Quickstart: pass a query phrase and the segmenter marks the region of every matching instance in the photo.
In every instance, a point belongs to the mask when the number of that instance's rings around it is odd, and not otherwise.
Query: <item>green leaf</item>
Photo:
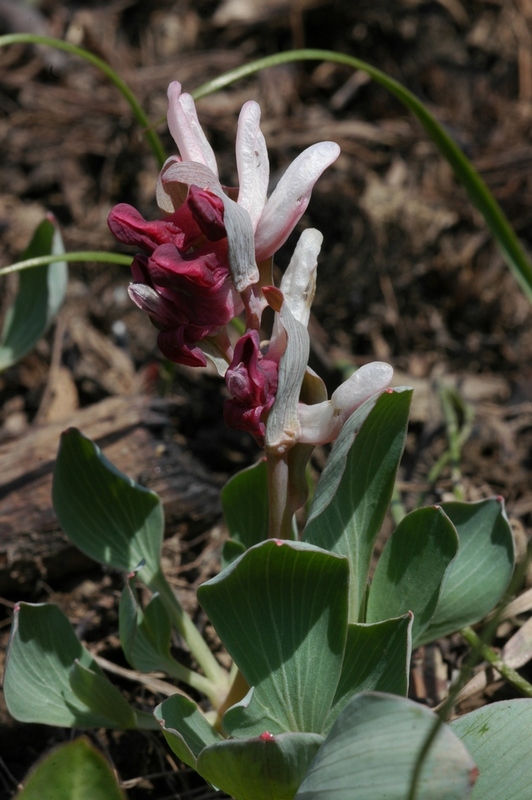
[[[111,716],[104,713],[94,713],[87,704],[81,701],[71,687],[69,677],[70,669],[76,660],[105,680],[102,672],[90,654],[79,642],[70,623],[61,610],[53,605],[19,603],[15,608],[4,677],[4,693],[7,706],[12,716],[22,722],[31,722],[68,727],[119,727]]]
[[[459,542],[455,528],[441,508],[436,506],[420,509],[412,512],[403,518],[387,542],[379,559],[369,592],[366,620],[370,623],[388,619],[411,611],[414,615],[412,634],[414,646],[421,633],[427,628],[436,609],[442,583],[450,564],[458,552]]]
[[[127,660],[136,669],[145,673],[162,670],[176,678],[175,671],[180,672],[180,666],[172,657],[170,653],[172,629],[170,620],[165,607],[159,595],[155,593],[144,610],[140,608],[133,585],[135,576],[133,572],[126,582],[121,596],[119,610],[119,630],[121,645]]]
[[[495,703],[482,707],[455,720],[450,725],[452,730],[463,742],[475,760],[480,773],[472,795],[473,800],[530,800],[532,781],[532,746],[530,734],[532,727],[532,699],[515,699]]]
[[[222,551],[221,568],[224,569],[245,552],[246,548],[243,544],[232,539],[227,539],[223,545]]]
[[[345,424],[333,448],[319,482],[303,535],[303,540],[339,554],[347,556],[350,564],[350,585],[349,622],[363,621],[363,607],[373,546],[390,502],[397,470],[404,446],[412,390],[396,389],[382,394],[377,401],[371,400],[355,412]]]
[[[366,691],[377,691],[406,696],[408,689],[411,643],[412,614],[407,614],[401,617],[371,624],[349,624],[341,676],[327,723],[327,731],[354,695]]]
[[[163,511],[158,496],[118,471],[102,453],[98,446],[72,427],[62,434],[60,447],[54,471],[52,496],[54,508],[64,532],[77,547],[96,561],[123,571],[132,572],[141,562],[145,563],[139,574],[146,583],[158,572],[164,525]]]
[[[171,654],[172,625],[167,608],[159,594],[155,593],[144,609],[139,606],[133,586],[135,573],[131,573],[122,592],[119,611],[119,632],[122,647],[127,660],[136,669],[145,673],[162,670],[175,679],[186,683],[210,696],[209,691],[213,688],[208,679],[178,662]],[[190,646],[191,642],[184,627],[182,634]]]
[[[429,709],[404,698],[378,693],[367,693],[354,697],[337,719],[314,760],[296,795],[296,800],[367,800],[407,800],[418,755],[438,718]],[[467,800],[477,773],[471,757],[462,743],[447,726],[442,726],[423,764],[416,800]]]
[[[276,737],[265,731],[261,736],[249,739],[232,739],[211,745],[200,753],[197,764],[197,770],[206,780],[230,795],[236,800],[291,800],[324,738],[318,734],[304,733],[283,733]]]
[[[222,727],[225,733],[231,737],[242,738],[260,736],[265,730],[275,735],[285,732],[283,725],[267,707],[260,700],[252,687],[242,700],[230,707],[223,716]]]
[[[125,800],[125,796],[120,789],[110,766],[100,752],[93,748],[87,739],[79,738],[55,749],[32,770],[24,782],[23,788],[17,795],[15,800],[97,800]]]
[[[115,726],[122,729],[136,728],[135,712],[117,688],[104,676],[82,665],[77,659],[72,666],[69,673],[70,686],[80,701],[90,708],[92,712],[112,720]]]
[[[221,492],[221,500],[224,515],[231,539],[243,545],[246,549],[266,539],[268,535],[268,501],[267,468],[265,459],[261,459],[258,463],[239,472],[228,481]]]
[[[17,295],[12,306],[8,309],[0,338],[0,371],[14,364],[30,351],[44,334],[61,306],[65,296],[68,279],[67,263],[63,261],[58,261],[46,266],[23,271],[20,275]],[[23,260],[44,255],[62,255],[64,251],[61,235],[53,217],[49,215],[37,228],[28,247],[22,256]]]
[[[448,572],[434,615],[428,628],[417,641],[422,643],[447,635],[465,626],[478,622],[492,610],[501,598],[510,581],[514,566],[514,546],[512,534],[501,498],[492,498],[474,503],[451,502],[442,504],[442,508],[457,530],[460,542],[459,552]]]
[[[222,641],[240,669],[247,683],[255,688],[255,696],[284,730],[321,732],[332,701],[340,674],[346,635],[347,619],[348,561],[307,544],[280,540],[269,540],[253,547],[218,576],[199,587],[198,598],[214,625]]]
[[[184,764],[195,769],[198,756],[206,746],[223,740],[222,736],[213,728],[194,702],[179,694],[174,694],[155,708],[154,715],[161,726],[165,738],[172,750]]]

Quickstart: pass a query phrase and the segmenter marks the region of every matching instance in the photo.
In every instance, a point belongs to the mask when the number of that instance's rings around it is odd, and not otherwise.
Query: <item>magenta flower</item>
[[[323,170],[338,157],[339,146],[329,141],[307,148],[289,168],[268,200],[269,163],[265,142],[259,126],[260,108],[253,100],[244,105],[238,123],[236,155],[240,186],[238,190],[225,189],[219,182],[216,158],[199,123],[193,99],[175,82],[169,86],[168,125],[181,154],[169,158],[161,170],[157,185],[157,203],[167,217],[152,222],[146,220],[132,207],[122,204],[114,208],[109,216],[109,228],[121,242],[138,246],[142,252],[132,264],[133,280],[129,292],[135,303],[148,313],[159,330],[158,344],[163,354],[173,361],[194,366],[206,365],[205,354],[210,355],[222,375],[233,356],[224,326],[244,309],[244,303],[238,294],[259,281],[258,263],[268,258],[283,244],[307,207],[313,185]],[[256,327],[263,307],[255,289],[256,300],[245,298],[247,303],[254,303],[250,318],[254,317]]]
[[[268,412],[274,402],[278,383],[278,361],[261,353],[258,332],[249,330],[238,342],[235,347],[233,360],[226,372],[225,379],[231,398],[225,402],[224,417],[228,427],[247,431],[253,435],[262,448],[266,429],[265,420]]]
[[[243,304],[232,283],[228,260],[228,246],[223,217],[223,205],[217,197],[192,185],[185,201],[180,208],[163,220],[147,221],[131,206],[120,204],[111,211],[108,221],[112,233],[123,243],[138,246],[144,253],[136,256],[132,264],[133,283],[129,286],[129,293],[136,305],[149,314],[154,324],[159,328],[158,343],[161,352],[172,361],[191,366],[206,366],[205,351],[214,358],[220,354],[229,360],[231,352],[225,329],[226,324],[243,310]]]

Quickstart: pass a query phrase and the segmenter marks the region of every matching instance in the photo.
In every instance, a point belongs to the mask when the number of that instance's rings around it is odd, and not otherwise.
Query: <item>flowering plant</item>
[[[16,606],[4,685],[8,708],[20,720],[76,727],[161,728],[173,752],[214,786],[241,800],[312,800],[324,794],[336,800],[358,797],[496,800],[501,779],[530,752],[522,733],[531,723],[531,700],[495,704],[449,723],[406,698],[412,648],[481,621],[504,596],[514,569],[514,545],[501,497],[475,503],[449,502],[403,515],[370,576],[375,541],[388,509],[405,440],[411,391],[404,387],[391,389],[392,367],[379,361],[363,366],[328,397],[323,381],[308,367],[308,326],[322,236],[315,230],[304,231],[278,287],[274,285],[271,259],[305,212],[314,183],[340,152],[331,141],[315,145],[297,157],[268,199],[268,160],[257,103],[246,103],[239,118],[236,153],[240,188],[222,187],[214,155],[199,124],[193,100],[174,82],[169,89],[168,123],[180,153],[164,162],[156,185],[162,219],[147,222],[136,209],[122,204],[112,210],[108,224],[117,239],[142,251],[133,259],[130,297],[155,322],[161,352],[177,363],[202,367],[210,358],[227,385],[226,424],[251,433],[265,454],[257,464],[232,478],[221,496],[230,537],[224,546],[222,571],[198,589],[198,598],[234,664],[224,669],[165,580],[160,561],[164,522],[159,498],[118,471],[93,443],[73,428],[63,434],[54,474],[53,503],[64,532],[86,554],[128,575],[120,602],[119,633],[125,656],[132,667],[143,672],[162,670],[179,682],[174,693],[153,711],[131,706],[107,677],[56,606],[21,603]],[[317,444],[333,444],[300,532],[293,517],[307,502],[306,464]],[[173,628],[190,650],[190,665],[176,661],[170,647]],[[527,800],[529,765],[512,789],[512,798]],[[242,313],[245,332],[234,342],[229,324]],[[263,312],[272,308],[274,321],[267,341],[263,341]],[[138,582],[152,591],[144,607],[137,595]],[[500,765],[495,757],[510,739],[511,749]],[[514,725],[510,734],[501,721],[510,719]]]

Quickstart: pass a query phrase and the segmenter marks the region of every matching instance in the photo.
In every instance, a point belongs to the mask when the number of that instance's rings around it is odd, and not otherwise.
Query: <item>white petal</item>
[[[301,403],[298,406],[298,413],[301,429],[299,442],[303,444],[323,444],[332,441],[338,434],[341,428],[341,424],[335,416],[334,408],[330,400],[316,404],[308,405]]]
[[[315,229],[306,229],[301,235],[289,264],[281,280],[280,288],[293,316],[307,328],[311,306],[315,295],[316,285],[317,260],[323,239],[321,232]]]
[[[269,177],[269,160],[265,140],[259,126],[261,113],[259,105],[254,101],[248,101],[242,108],[239,116],[236,143],[236,156],[239,179],[239,185],[238,204],[248,212],[255,228],[263,211],[266,202]]]
[[[350,414],[359,406],[373,395],[386,389],[393,377],[393,368],[389,364],[382,362],[372,362],[361,367],[332,394],[331,401],[337,411]]]
[[[207,139],[199,122],[194,101],[191,95],[181,92],[181,85],[176,81],[169,84],[168,95],[169,104],[167,116],[168,127],[183,160],[197,162],[205,165],[218,177],[218,170],[215,154]]]
[[[268,451],[281,455],[296,444],[299,440],[300,432],[300,425],[298,413],[298,401],[309,355],[310,342],[307,329],[293,317],[286,302],[283,302],[279,314],[280,322],[286,332],[287,342],[286,349],[280,360],[278,386],[275,401],[270,411],[266,427],[265,446]]]
[[[326,167],[335,161],[341,150],[335,142],[320,142],[308,148],[296,158],[284,174],[267,202],[258,224],[255,235],[256,255],[259,262],[273,254],[286,240],[308,206],[313,186]]]
[[[335,391],[329,401],[311,405],[299,403],[298,413],[301,429],[299,443],[316,445],[332,442],[337,438],[345,422],[358,407],[371,397],[385,390],[393,377],[393,367],[383,362],[375,362],[363,366],[356,372]]]
[[[170,166],[176,163],[181,163],[182,159],[177,156],[171,156],[164,163],[158,176],[156,186],[156,199],[159,209],[167,213],[172,213],[177,210],[185,199],[189,188],[185,187],[184,193],[178,193],[175,187],[169,184],[165,190],[164,182],[164,178]]]

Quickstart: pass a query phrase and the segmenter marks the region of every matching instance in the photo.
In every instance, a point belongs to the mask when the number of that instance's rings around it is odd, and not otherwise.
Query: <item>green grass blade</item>
[[[277,54],[260,59],[232,70],[200,86],[192,94],[196,100],[266,68],[296,61],[327,61],[346,65],[364,72],[389,91],[414,114],[450,165],[468,193],[471,200],[483,216],[499,247],[505,260],[527,297],[532,301],[532,265],[500,206],[475,168],[444,128],[417,97],[400,83],[366,62],[346,54],[317,49],[302,49]]]

